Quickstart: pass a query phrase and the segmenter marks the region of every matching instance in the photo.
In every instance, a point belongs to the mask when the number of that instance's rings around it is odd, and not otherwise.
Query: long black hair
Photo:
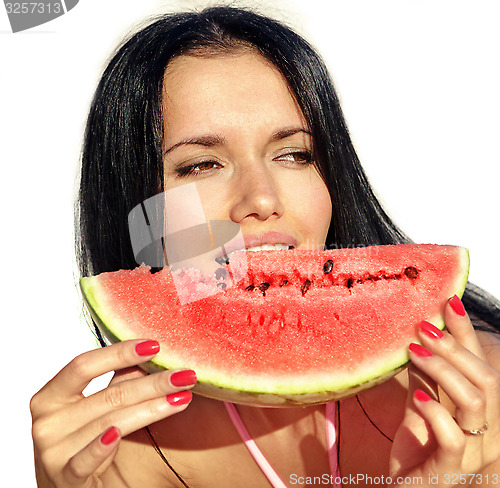
[[[281,23],[251,11],[229,7],[214,7],[195,13],[180,13],[158,17],[129,38],[116,50],[104,72],[95,94],[87,121],[82,158],[80,186],[76,211],[77,254],[80,273],[86,275],[136,266],[128,231],[127,217],[132,208],[146,199],[163,191],[163,171],[162,148],[163,132],[162,96],[164,72],[169,62],[176,57],[187,54],[205,56],[222,54],[250,48],[258,52],[276,66],[284,76],[306,119],[313,137],[315,157],[332,199],[332,219],[327,240],[327,247],[347,247],[363,245],[396,244],[410,241],[388,216],[375,196],[356,154],[331,79],[321,58],[303,38]],[[470,284],[464,296],[466,307],[478,318],[500,330],[500,303]]]

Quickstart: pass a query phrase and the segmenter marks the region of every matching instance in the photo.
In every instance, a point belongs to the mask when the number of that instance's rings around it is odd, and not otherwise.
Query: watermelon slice
[[[110,342],[136,338],[157,339],[161,344],[160,352],[149,366],[150,370],[192,368],[197,372],[198,383],[194,391],[213,398],[251,405],[278,406],[322,403],[352,395],[387,379],[406,366],[408,344],[416,340],[416,329],[422,320],[428,320],[440,328],[444,327],[442,315],[446,301],[455,294],[462,296],[467,282],[469,263],[468,250],[453,246],[403,244],[322,251],[237,251],[230,256],[230,262],[219,265],[215,277],[202,276],[198,270],[177,270],[175,280],[169,267],[153,274],[146,266],[81,279],[81,289],[92,316]],[[181,305],[179,298],[179,272],[187,292],[195,295],[200,287],[214,286],[213,295]],[[234,275],[241,278],[232,282]]]

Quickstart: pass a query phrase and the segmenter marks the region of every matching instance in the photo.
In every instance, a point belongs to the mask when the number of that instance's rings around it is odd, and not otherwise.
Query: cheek
[[[330,226],[332,211],[332,206],[330,196],[327,188],[320,176],[318,175],[310,179],[310,184],[302,185],[301,191],[294,193],[293,198],[295,202],[295,214],[300,221],[299,224],[304,238],[306,239],[324,244]]]
[[[331,221],[332,211],[331,202],[329,194],[326,190],[320,194],[315,194],[311,206],[311,222],[314,226],[314,228],[321,242],[325,243]]]
[[[324,232],[325,238],[327,233],[330,226],[332,214],[332,206],[330,196],[328,191],[325,187],[322,191],[315,194],[314,199],[314,204],[315,210],[317,217],[317,224],[322,230]]]
[[[197,191],[207,220],[216,220],[220,219],[225,220],[229,219],[229,206],[228,202],[230,201],[231,189],[228,185],[217,183],[215,185],[212,179],[208,178],[205,180],[201,180],[196,183]]]

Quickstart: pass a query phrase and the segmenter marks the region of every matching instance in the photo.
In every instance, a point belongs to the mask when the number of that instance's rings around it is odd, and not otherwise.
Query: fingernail
[[[415,343],[411,343],[409,346],[410,351],[411,351],[417,354],[418,356],[423,357],[431,357],[433,354],[426,348],[420,345]]]
[[[157,354],[159,351],[160,347],[158,342],[153,340],[148,340],[150,341],[145,341],[140,343],[136,345],[135,349],[136,353],[140,356],[151,356]]]
[[[427,402],[431,400],[431,397],[426,393],[422,390],[419,389],[415,390],[414,395],[417,400],[423,402]]]
[[[195,384],[197,380],[195,371],[191,370],[184,370],[178,371],[173,373],[170,377],[170,381],[172,386],[179,387],[183,387]]]
[[[100,440],[102,444],[106,446],[109,445],[115,441],[119,438],[119,432],[117,428],[113,426],[106,430],[105,432],[102,436]]]
[[[465,309],[462,302],[458,296],[454,295],[449,301],[449,303],[454,312],[458,315],[463,317],[466,313]]]
[[[433,339],[440,339],[444,336],[443,332],[432,324],[426,321],[422,321],[420,325],[420,328],[422,332],[423,332],[429,337]]]
[[[169,404],[173,406],[179,406],[184,405],[190,402],[192,398],[192,394],[190,390],[186,390],[184,391],[178,392],[167,395],[166,398]]]

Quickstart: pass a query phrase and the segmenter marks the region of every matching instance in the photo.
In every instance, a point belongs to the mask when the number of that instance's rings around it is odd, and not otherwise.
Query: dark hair
[[[81,275],[88,275],[136,266],[128,232],[127,215],[137,204],[162,191],[163,177],[162,142],[162,93],[164,72],[171,59],[184,54],[199,55],[222,54],[251,47],[274,64],[285,77],[308,123],[313,138],[315,157],[332,198],[332,219],[326,245],[330,247],[346,247],[358,245],[396,244],[410,241],[388,216],[375,196],[354,150],[331,79],[320,57],[303,38],[281,23],[247,10],[228,7],[207,8],[199,13],[181,13],[160,17],[129,38],[118,48],[104,72],[92,102],[85,133],[79,195],[76,217],[77,255]],[[491,325],[500,329],[500,303],[471,284],[463,297],[469,311]]]

